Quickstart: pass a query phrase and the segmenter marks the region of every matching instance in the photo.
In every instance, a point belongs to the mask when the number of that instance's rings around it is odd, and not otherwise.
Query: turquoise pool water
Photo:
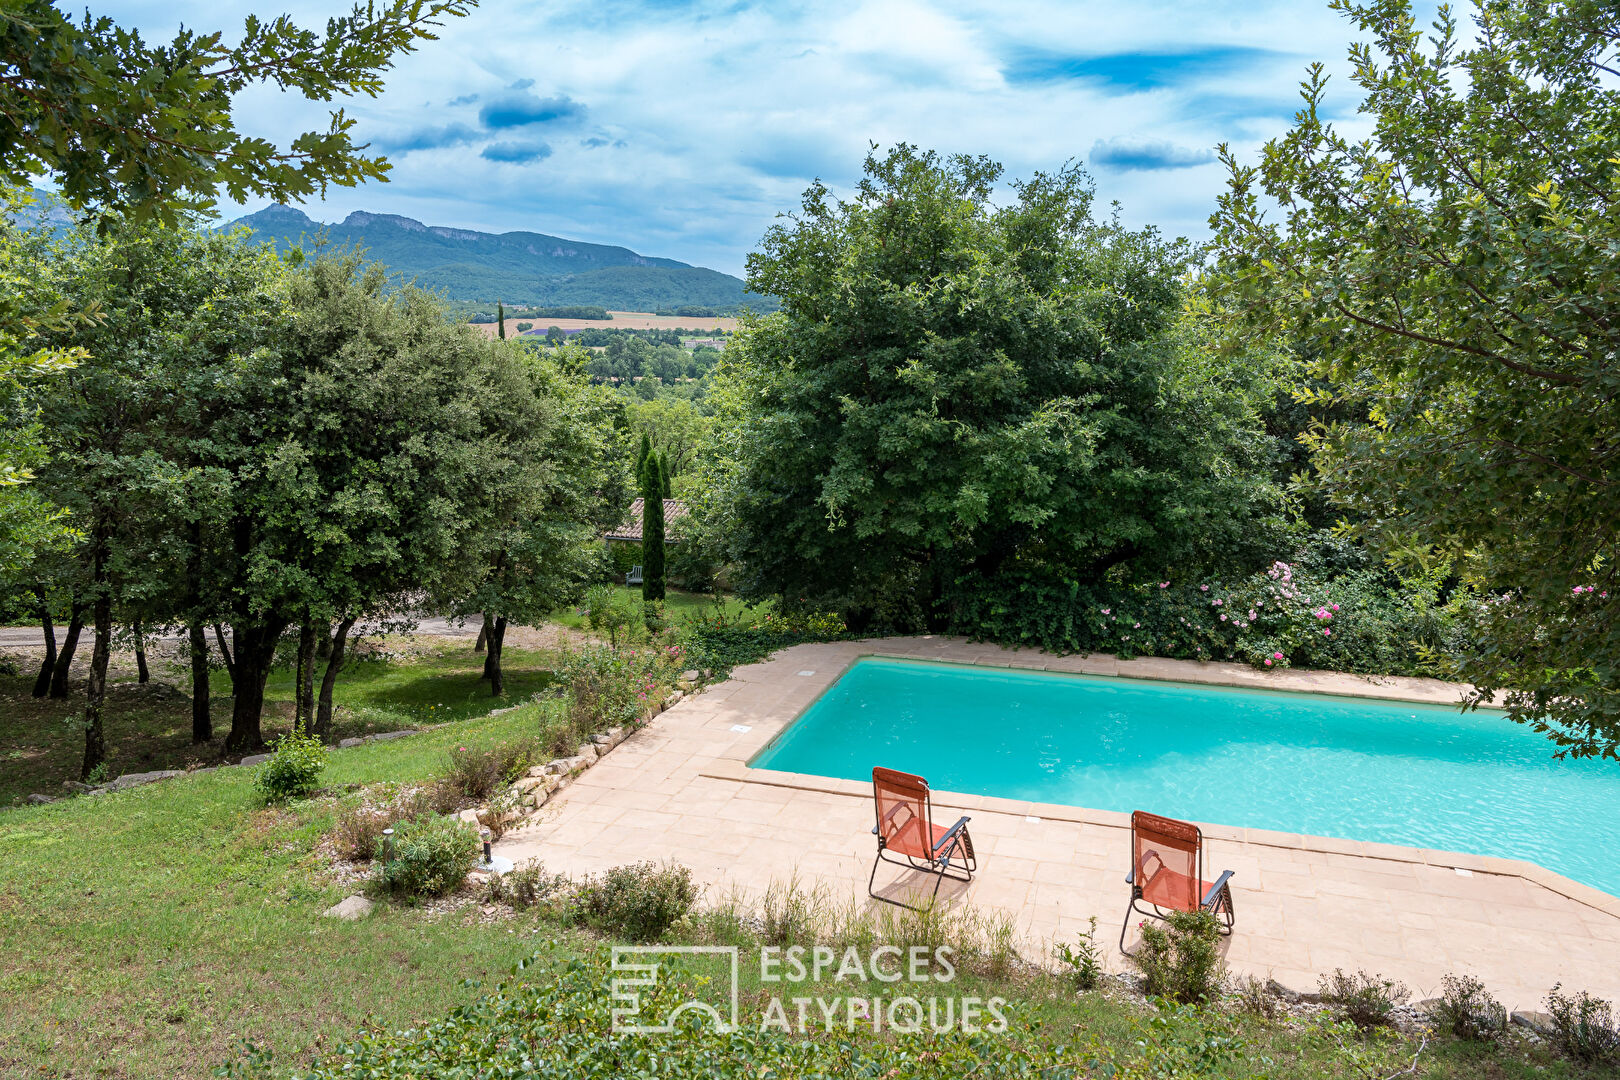
[[[869,658],[859,661],[749,764],[756,767],[863,780],[877,764],[923,775],[937,789],[1129,812],[1138,808],[1196,821],[1526,859],[1607,892],[1620,896],[1620,765],[1612,761],[1557,761],[1547,740],[1494,714],[1374,700]]]

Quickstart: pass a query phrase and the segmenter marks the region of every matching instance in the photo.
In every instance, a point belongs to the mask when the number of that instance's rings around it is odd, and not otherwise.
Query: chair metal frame
[[[1179,908],[1165,909],[1145,899],[1145,890],[1157,873],[1164,868],[1163,856],[1151,849],[1138,856],[1137,832],[1139,823],[1160,822],[1190,831],[1196,848],[1195,869],[1198,888],[1205,885],[1205,849],[1201,830],[1194,824],[1139,811],[1132,814],[1131,833],[1132,868],[1125,881],[1133,890],[1120,935],[1120,951],[1127,956],[1132,955],[1124,945],[1133,913],[1162,920]],[[1230,936],[1235,925],[1235,912],[1230,886],[1234,872],[1226,869],[1213,884],[1209,884],[1198,903],[1198,909],[1211,912],[1218,919],[1220,935]],[[1159,860],[1159,868],[1149,872],[1149,862]],[[1151,909],[1140,907],[1138,903],[1147,903]]]
[[[869,877],[868,892],[872,898],[910,910],[919,910],[916,906],[879,895],[874,891],[876,870],[882,862],[937,876],[932,896],[936,898],[944,879],[970,884],[978,868],[972,841],[967,829],[970,818],[965,815],[935,840],[932,813],[931,792],[925,779],[915,775],[879,767],[873,770],[874,811],[877,819],[872,834],[877,838],[878,850]],[[897,801],[885,814],[879,789],[886,783],[893,789],[903,787],[917,789],[918,795],[911,798],[922,806],[919,836],[928,838],[930,855],[919,856],[889,848],[890,839],[912,824],[911,820],[896,821],[902,810],[915,816],[916,812],[906,800]]]

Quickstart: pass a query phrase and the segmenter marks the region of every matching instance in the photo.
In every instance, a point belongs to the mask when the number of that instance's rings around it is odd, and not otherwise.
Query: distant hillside
[[[336,246],[362,245],[369,256],[424,287],[440,291],[454,301],[504,301],[509,304],[548,305],[590,304],[618,310],[661,310],[690,305],[726,309],[774,310],[776,301],[749,293],[739,278],[672,260],[643,256],[627,248],[586,243],[530,232],[491,233],[426,225],[406,217],[355,212],[338,224],[322,224],[296,209],[277,205],[230,223],[247,227],[282,250],[311,244],[322,234]]]

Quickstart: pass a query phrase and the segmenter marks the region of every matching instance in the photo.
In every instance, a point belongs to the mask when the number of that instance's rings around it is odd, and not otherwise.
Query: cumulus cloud
[[[555,0],[520,12],[485,5],[443,26],[439,39],[398,60],[380,96],[342,103],[357,121],[356,136],[391,154],[390,183],[333,190],[311,216],[337,221],[353,210],[403,214],[433,223],[501,231],[521,229],[614,244],[736,273],[778,213],[795,209],[810,178],[818,175],[843,196],[858,182],[867,145],[904,141],[944,152],[987,153],[1018,178],[1080,158],[1094,163],[1100,204],[1119,199],[1123,221],[1201,240],[1223,178],[1207,162],[1210,147],[1225,140],[1245,160],[1290,125],[1306,63],[1321,59],[1334,77],[1324,111],[1339,117],[1348,138],[1366,134],[1344,56],[1354,30],[1324,5],[1285,0],[1134,0],[801,0],[793,4],[740,4],[732,0]],[[239,127],[280,141],[327,124],[325,107],[257,88],[239,96]],[[173,33],[176,25],[226,25],[215,5],[196,0],[106,0],[96,9],[150,34]],[[436,116],[421,107],[423,97],[454,100],[456,112]],[[547,182],[535,185],[533,163],[543,160]]]
[[[452,99],[446,103],[446,107],[454,107],[476,103],[480,99],[480,95],[476,93],[469,93]]]
[[[1123,137],[1106,140],[1099,140],[1092,145],[1088,160],[1092,165],[1119,170],[1155,170],[1188,168],[1210,163],[1217,159],[1212,148],[1183,147],[1164,141]]]
[[[564,94],[543,99],[531,93],[523,92],[504,97],[485,105],[479,112],[479,120],[487,128],[498,130],[546,123],[582,116],[584,108]],[[533,80],[524,80],[531,85]]]
[[[512,164],[524,164],[544,159],[552,154],[552,148],[544,142],[497,142],[485,146],[481,152],[480,157],[493,162]]]

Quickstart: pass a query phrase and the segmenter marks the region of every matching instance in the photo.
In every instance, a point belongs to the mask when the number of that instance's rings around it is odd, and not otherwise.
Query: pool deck
[[[716,895],[760,895],[771,882],[791,878],[863,899],[874,852],[870,783],[749,768],[745,764],[860,657],[871,655],[1453,704],[1463,688],[1431,679],[1378,678],[1309,671],[1258,672],[1241,665],[1153,659],[1120,660],[1104,655],[1060,657],[938,636],[796,646],[676,704],[603,758],[495,848],[500,855],[577,875],[644,860],[681,862]],[[1361,969],[1404,981],[1418,998],[1434,995],[1446,973],[1476,975],[1509,1009],[1534,1010],[1554,983],[1620,1001],[1620,899],[1522,861],[1212,825],[1204,827],[1209,868],[1232,870],[1237,929],[1225,946],[1233,971],[1273,977],[1296,990],[1313,990],[1320,973]],[[1011,917],[1029,953],[1078,935],[1096,915],[1111,970],[1130,970],[1116,943],[1128,899],[1129,817],[1121,813],[936,791],[934,801],[941,819],[968,813],[981,869],[971,886],[946,885],[940,894]],[[886,866],[878,874],[879,889],[893,896],[912,886],[903,871]]]

